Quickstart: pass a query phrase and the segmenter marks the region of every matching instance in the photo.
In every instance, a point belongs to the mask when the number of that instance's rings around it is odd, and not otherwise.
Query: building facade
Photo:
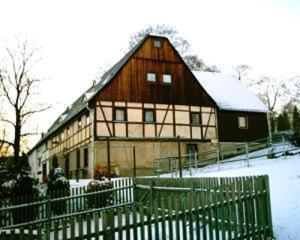
[[[156,158],[178,153],[178,145],[182,153],[210,148],[219,142],[220,138],[225,141],[245,141],[246,137],[238,134],[230,140],[227,136],[226,130],[221,130],[229,127],[219,122],[229,119],[222,111],[218,104],[202,85],[201,82],[189,68],[167,38],[151,35],[147,35],[117,63],[105,73],[100,81],[92,86],[69,107],[59,117],[33,149],[29,152],[29,158],[34,174],[44,180],[51,165],[51,160],[55,156],[69,178],[75,178],[76,174],[81,178],[92,178],[96,168],[100,168],[107,172],[110,166],[110,174],[117,176],[133,176],[133,165],[135,161],[137,175],[152,174]],[[254,137],[256,138],[266,137],[267,127],[262,134]],[[266,113],[261,113],[264,119],[266,119]],[[254,119],[253,126],[257,124]]]

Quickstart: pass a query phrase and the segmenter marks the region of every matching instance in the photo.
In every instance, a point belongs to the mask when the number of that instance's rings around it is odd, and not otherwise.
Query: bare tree
[[[251,67],[245,64],[242,64],[238,65],[234,67],[233,68],[234,72],[234,76],[240,81],[242,81],[242,78],[246,76],[249,72],[251,69]]]
[[[38,100],[33,97],[38,94],[37,90],[40,80],[34,76],[33,70],[39,60],[36,55],[37,51],[27,40],[21,41],[17,39],[17,45],[11,48],[9,47],[5,47],[6,56],[3,62],[0,66],[0,89],[1,97],[3,100],[8,111],[0,120],[1,122],[9,125],[12,130],[13,134],[12,140],[7,139],[3,139],[2,142],[11,146],[12,146],[14,153],[14,160],[15,164],[18,163],[21,150],[21,144],[23,139],[32,135],[39,134],[35,131],[24,131],[24,126],[29,119],[34,114],[47,110],[50,106],[38,102]]]

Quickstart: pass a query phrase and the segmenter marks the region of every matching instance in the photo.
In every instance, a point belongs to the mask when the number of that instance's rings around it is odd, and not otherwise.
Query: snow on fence
[[[6,239],[12,235],[25,237],[29,235],[28,239],[127,239],[195,239],[199,240],[216,239],[267,239],[273,236],[268,176],[257,176],[255,177],[225,178],[192,178],[188,179],[138,178],[134,184],[134,202],[86,211],[85,214],[79,214],[67,216],[53,223],[45,222],[45,224],[31,224],[25,231],[24,228],[1,230],[0,239]]]
[[[250,160],[260,157],[265,156],[272,158],[277,156],[289,154],[296,150],[299,150],[299,147],[295,147],[292,143],[296,140],[293,136],[285,134],[281,134],[270,138],[266,138],[250,142],[246,142],[241,144],[236,144],[226,147],[221,147],[217,144],[215,149],[198,152],[192,152],[180,155],[182,164],[179,167],[179,156],[171,153],[168,156],[156,158],[157,168],[155,172],[160,174],[170,173],[172,177],[181,176],[179,172],[186,168],[192,177],[192,171],[197,172],[197,169],[214,163],[218,164],[219,171],[223,163],[229,162],[244,161],[250,167]]]

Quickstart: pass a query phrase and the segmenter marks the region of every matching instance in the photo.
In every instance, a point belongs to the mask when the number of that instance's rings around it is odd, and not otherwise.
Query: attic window
[[[147,81],[151,82],[155,82],[156,80],[156,74],[154,73],[147,73]]]
[[[171,84],[172,80],[172,76],[169,74],[163,74],[163,83],[170,84]]]
[[[161,41],[157,39],[153,41],[155,42],[153,44],[155,48],[161,48]]]

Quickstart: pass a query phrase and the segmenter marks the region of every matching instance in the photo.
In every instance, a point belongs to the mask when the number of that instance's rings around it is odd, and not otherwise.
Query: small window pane
[[[123,109],[116,109],[116,111],[115,116],[116,114],[115,119],[117,121],[125,121],[125,110]]]
[[[145,110],[145,122],[154,122],[154,111],[152,110]]]
[[[200,113],[191,113],[191,124],[199,124],[197,125],[201,124],[201,118]]]
[[[165,83],[169,83],[170,84],[172,80],[172,78],[170,74],[164,74],[163,77],[163,82]]]
[[[238,117],[238,120],[239,128],[247,128],[247,118],[245,117]]]
[[[157,48],[161,48],[161,41],[159,40],[154,40],[154,47]]]
[[[147,81],[154,82],[156,81],[156,74],[154,73],[147,73]]]
[[[90,118],[89,115],[86,115],[86,124],[87,126],[90,122]]]

